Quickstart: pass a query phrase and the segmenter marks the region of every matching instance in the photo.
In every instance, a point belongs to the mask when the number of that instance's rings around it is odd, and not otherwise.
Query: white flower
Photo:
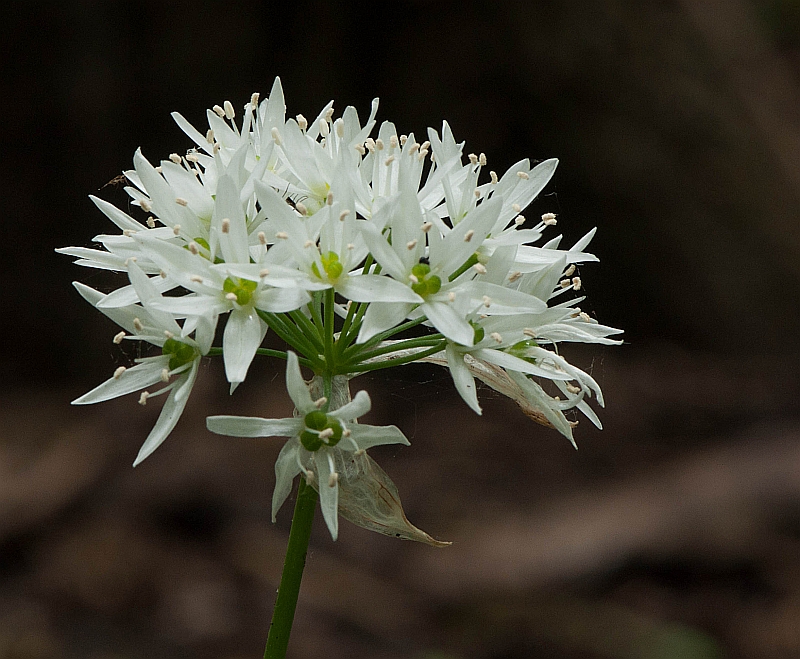
[[[141,404],[158,395],[167,394],[161,414],[137,455],[134,466],[138,465],[158,447],[175,427],[183,411],[197,376],[201,357],[209,351],[214,332],[214,327],[202,322],[195,329],[195,339],[190,338],[170,315],[159,310],[154,303],[162,297],[147,277],[133,261],[128,265],[130,279],[144,305],[103,308],[100,303],[108,296],[75,281],[75,287],[84,298],[133,335],[118,337],[143,340],[162,348],[162,355],[137,359],[137,365],[131,368],[119,367],[110,379],[72,402],[77,405],[97,403],[138,391],[159,383],[166,384],[153,394],[145,390],[140,397]]]
[[[266,437],[277,436],[290,438],[281,450],[275,466],[276,480],[272,506],[272,517],[274,522],[278,511],[290,492],[294,477],[300,473],[319,491],[321,506],[324,518],[334,540],[338,537],[338,474],[336,470],[337,455],[342,452],[359,454],[372,446],[397,443],[408,445],[408,441],[396,426],[381,427],[354,423],[355,419],[369,411],[371,404],[368,394],[364,391],[358,392],[353,400],[338,409],[326,413],[321,409],[327,400],[313,401],[301,374],[297,356],[289,351],[286,374],[287,390],[300,416],[280,419],[270,419],[234,416],[213,416],[207,418],[207,428],[216,433],[240,437]]]

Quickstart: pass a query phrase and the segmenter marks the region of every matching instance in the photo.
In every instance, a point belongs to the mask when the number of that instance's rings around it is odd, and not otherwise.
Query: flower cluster
[[[141,358],[133,368],[119,367],[110,379],[73,402],[79,404],[95,403],[164,383],[158,391],[140,393],[140,402],[167,393],[164,409],[136,459],[137,465],[162,443],[180,418],[204,355],[222,355],[231,393],[245,378],[257,353],[287,359],[287,385],[300,417],[273,421],[215,417],[207,421],[211,430],[234,435],[283,435],[291,438],[278,459],[275,510],[284,501],[292,478],[301,472],[319,488],[327,523],[335,537],[338,481],[333,449],[358,452],[378,443],[408,442],[397,429],[350,424],[370,406],[365,393],[337,408],[330,404],[333,378],[423,360],[446,365],[463,400],[480,414],[475,377],[516,399],[526,411],[571,439],[573,424],[564,413],[574,408],[601,425],[587,401],[593,397],[602,405],[601,390],[589,374],[569,364],[554,348],[560,341],[611,343],[618,330],[597,323],[579,308],[581,284],[575,265],[598,259],[585,251],[594,230],[568,249],[560,249],[560,236],[534,246],[557,221],[553,212],[529,222],[521,213],[550,181],[558,161],[518,162],[503,175],[485,171],[485,155],[465,154],[446,123],[421,142],[384,121],[373,138],[377,99],[364,126],[351,106],[337,119],[331,102],[311,122],[301,115],[288,119],[279,79],[266,100],[253,95],[239,120],[230,101],[207,112],[209,128],[203,134],[176,112],[172,117],[196,146],[153,165],[137,150],[126,190],[143,215],[140,221],[98,197],[91,199],[120,231],[95,237],[101,248],[69,247],[58,251],[77,258],[80,265],[126,273],[129,283],[106,295],[76,282],[79,294],[123,328],[113,341],[140,340],[161,348],[161,355]],[[302,364],[319,377],[323,394],[313,403],[299,372]],[[294,352],[261,348],[268,329],[278,335]],[[212,346],[222,317],[221,348]]]

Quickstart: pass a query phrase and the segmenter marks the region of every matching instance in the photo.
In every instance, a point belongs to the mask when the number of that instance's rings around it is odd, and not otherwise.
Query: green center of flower
[[[195,360],[199,354],[199,350],[195,347],[173,338],[168,338],[162,347],[162,355],[170,355],[169,366],[169,370],[174,370]]]
[[[517,342],[507,349],[507,352],[530,363],[536,363],[536,359],[528,356],[528,349],[534,347],[538,347],[538,343],[532,339],[528,339]]]
[[[335,282],[343,273],[344,267],[340,261],[338,254],[332,251],[329,251],[321,255],[320,259],[325,273],[325,277],[322,276],[316,262],[312,263],[311,269],[316,276],[321,279],[327,278],[331,282]]]
[[[304,419],[305,429],[300,436],[300,442],[307,450],[313,452],[319,449],[323,446],[333,447],[341,440],[343,432],[342,424],[336,419],[319,410],[315,410],[305,415]]]
[[[258,286],[257,282],[236,277],[227,277],[223,283],[223,290],[228,294],[235,294],[238,305],[245,306],[250,304],[253,294]]]
[[[473,345],[477,344],[483,340],[485,336],[485,332],[484,328],[474,321],[469,321],[469,324],[472,326],[474,334],[473,339]]]
[[[440,289],[442,284],[440,277],[430,274],[431,269],[429,264],[424,263],[419,263],[412,267],[411,274],[416,281],[412,279],[412,283],[411,287],[414,292],[423,297],[437,293]]]

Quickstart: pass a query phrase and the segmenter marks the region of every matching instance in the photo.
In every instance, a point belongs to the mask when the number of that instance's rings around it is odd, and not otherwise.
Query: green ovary
[[[162,348],[162,355],[170,355],[169,366],[169,370],[174,370],[195,360],[199,354],[199,350],[191,345],[182,342],[173,338],[166,340]]]
[[[314,411],[309,413],[304,417],[304,421],[306,429],[300,434],[300,442],[306,449],[312,452],[316,451],[323,446],[333,447],[341,440],[343,432],[342,424],[336,419],[329,416],[321,411]],[[324,440],[320,437],[320,433],[327,429],[332,430],[332,434]]]
[[[258,285],[257,282],[245,279],[227,277],[223,283],[223,290],[227,293],[232,293],[236,296],[236,300],[239,305],[245,306],[251,303],[252,297]]]
[[[510,354],[530,363],[534,364],[536,363],[536,359],[527,355],[528,349],[532,347],[538,347],[538,343],[532,339],[520,341],[511,346],[507,351]]]
[[[344,269],[343,265],[339,260],[339,255],[331,250],[321,255],[320,260],[322,264],[325,276],[321,274],[316,262],[312,263],[311,270],[318,278],[323,279],[327,278],[331,283],[336,282],[343,273]]]
[[[411,285],[412,290],[423,298],[429,295],[433,295],[439,291],[442,283],[440,278],[436,275],[430,275],[430,265],[423,263],[419,263],[412,267],[411,273],[418,281]]]

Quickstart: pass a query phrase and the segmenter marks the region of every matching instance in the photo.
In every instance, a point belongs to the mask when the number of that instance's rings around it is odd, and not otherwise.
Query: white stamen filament
[[[394,163],[395,157],[392,155],[387,158],[384,163],[386,167],[392,164],[393,161]]]

